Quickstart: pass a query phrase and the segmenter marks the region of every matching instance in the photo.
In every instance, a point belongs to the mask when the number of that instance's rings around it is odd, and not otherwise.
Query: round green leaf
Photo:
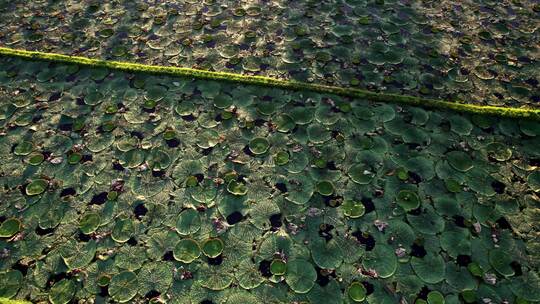
[[[74,282],[70,280],[63,279],[52,286],[49,292],[49,301],[53,304],[66,304],[70,302],[74,295],[76,291],[76,287]]]
[[[247,189],[246,185],[240,182],[235,181],[237,180],[232,180],[228,183],[227,187],[227,191],[232,194],[234,195],[241,196],[246,194],[247,193]]]
[[[508,251],[503,249],[498,248],[490,251],[489,254],[489,261],[492,266],[496,271],[502,275],[507,277],[511,276],[515,274],[515,272],[511,266],[512,259],[508,253]]]
[[[101,221],[99,214],[91,212],[84,215],[82,219],[80,220],[79,225],[81,231],[85,234],[89,234],[93,232],[98,228],[100,224],[100,219]]]
[[[120,273],[113,276],[109,284],[108,291],[111,298],[120,303],[124,303],[130,301],[137,293],[138,287],[139,289],[137,276],[133,272],[129,271],[125,271]]]
[[[362,302],[366,298],[366,294],[367,292],[363,284],[359,282],[355,281],[356,282],[351,283],[348,288],[347,291],[348,296],[355,302]]]
[[[441,281],[445,278],[445,263],[442,257],[435,254],[429,253],[422,258],[412,257],[410,262],[414,272],[416,273],[421,280],[427,283],[431,284],[435,284]]]
[[[469,155],[467,153],[460,151],[452,151],[446,154],[449,164],[455,169],[462,172],[465,172],[473,168],[473,162]]]
[[[179,214],[176,224],[176,229],[179,234],[184,235],[190,235],[196,233],[200,229],[201,225],[200,221],[200,217],[197,211],[193,209],[186,209]]]
[[[329,196],[333,194],[334,192],[334,188],[333,184],[329,181],[320,181],[317,185],[317,190],[321,195],[325,196]]]
[[[365,211],[365,207],[364,206],[361,202],[350,200],[345,200],[341,206],[340,206],[343,211],[343,213],[347,216],[351,218],[358,218],[364,215]]]
[[[207,256],[211,258],[214,258],[218,256],[222,253],[224,246],[223,242],[221,239],[217,238],[211,238],[204,241],[204,242],[202,246],[203,253]]]
[[[394,251],[392,247],[385,245],[381,244],[377,244],[374,249],[366,253],[366,256],[362,263],[365,269],[372,269],[376,271],[379,277],[383,278],[387,278],[393,275],[397,268],[397,258]]]
[[[420,199],[416,193],[412,191],[408,190],[402,190],[398,193],[397,197],[397,201],[398,205],[402,207],[405,211],[410,211],[415,209],[419,207],[420,205]]]
[[[288,262],[287,265],[287,272],[285,277],[285,281],[294,292],[302,294],[308,292],[314,285],[317,277],[317,273],[312,264],[302,259],[296,259]]]
[[[21,272],[17,270],[9,270],[6,272],[0,272],[0,298],[10,298],[16,295],[21,286],[23,280],[23,276]]]
[[[269,143],[267,139],[265,138],[255,138],[250,141],[249,145],[249,149],[253,154],[257,155],[264,154],[269,148]]]
[[[272,261],[270,267],[270,272],[274,275],[284,275],[287,269],[287,265],[284,261],[279,259],[276,259]]]
[[[0,226],[0,237],[5,237],[3,238],[11,237],[20,231],[22,225],[20,221],[21,220],[19,220],[15,218],[9,218],[4,221]]]
[[[184,263],[191,263],[201,255],[201,249],[199,245],[195,240],[191,239],[181,239],[176,245],[173,251],[173,255],[175,259]]]
[[[38,195],[44,192],[48,185],[48,181],[43,179],[36,179],[29,183],[26,187],[25,191],[27,195],[31,196]]]

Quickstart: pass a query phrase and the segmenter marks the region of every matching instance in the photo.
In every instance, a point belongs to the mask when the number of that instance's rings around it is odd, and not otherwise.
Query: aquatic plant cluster
[[[186,303],[395,303],[405,300],[410,303],[536,302],[540,300],[538,269],[538,228],[534,225],[540,189],[539,158],[539,122],[470,115],[373,102],[334,95],[138,73],[4,57],[0,59],[0,173],[1,195],[0,215],[0,297],[67,303],[73,300]]]
[[[499,0],[431,1],[385,0],[221,1],[211,0],[133,1],[16,0],[0,2],[0,266],[0,303],[43,302],[62,304],[81,302],[230,304],[239,303],[381,304],[540,303],[540,216],[540,117],[538,80],[539,4],[533,1]]]
[[[2,32],[0,44],[16,48],[151,64],[190,67],[218,71],[260,75],[347,87],[363,88],[481,104],[537,107],[539,99],[537,71],[539,67],[538,55],[540,42],[538,27],[539,4],[534,1],[488,0],[466,1],[411,1],[407,0],[253,1],[178,0],[172,1],[77,1],[13,0],[0,3]]]

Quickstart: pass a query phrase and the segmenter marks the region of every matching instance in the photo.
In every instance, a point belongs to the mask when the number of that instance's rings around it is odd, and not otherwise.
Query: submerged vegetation
[[[540,7],[527,1],[415,2],[390,0],[266,1],[264,5],[243,1],[169,1],[151,6],[141,1],[14,1],[1,3],[0,74],[0,303],[21,300],[59,304],[81,302],[230,304],[235,303],[418,303],[540,303],[540,227],[537,223],[540,198],[540,132],[535,55],[538,38],[533,18]]]

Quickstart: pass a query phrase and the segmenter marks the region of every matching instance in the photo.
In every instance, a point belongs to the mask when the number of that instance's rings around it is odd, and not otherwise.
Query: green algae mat
[[[540,301],[539,248],[537,224],[540,187],[540,123],[532,121],[460,114],[316,93],[177,77],[126,73],[120,71],[2,57],[0,61],[0,185],[0,297],[62,303],[92,300],[96,302],[239,303],[503,303],[530,303]]]

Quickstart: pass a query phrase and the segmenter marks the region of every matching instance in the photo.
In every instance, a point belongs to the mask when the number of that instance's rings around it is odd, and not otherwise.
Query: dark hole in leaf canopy
[[[5,216],[1,215],[0,216],[0,222],[4,222],[7,218]]]
[[[326,206],[333,208],[339,207],[342,203],[343,201],[343,197],[341,196],[332,195],[330,196],[324,196],[323,199],[325,203]]]
[[[362,282],[361,282],[364,287],[366,290],[366,295],[369,295],[373,293],[374,291],[374,286],[370,283],[366,281]]]
[[[285,193],[288,191],[286,186],[285,183],[277,183],[274,185],[280,192]]]
[[[168,251],[163,255],[162,260],[165,261],[172,261],[176,260],[174,258],[173,251]]]
[[[85,234],[81,232],[79,232],[76,238],[79,242],[87,242],[91,240],[90,236]]]
[[[83,98],[81,97],[80,97],[76,99],[76,104],[80,106],[82,106],[86,105],[86,104]]]
[[[46,284],[47,286],[51,286],[60,281],[64,279],[68,279],[72,277],[73,276],[65,272],[61,272],[59,273],[58,273],[50,275],[48,279]]]
[[[190,114],[188,115],[181,116],[181,117],[183,120],[191,122],[192,121],[196,120],[196,117]]]
[[[49,151],[43,151],[42,153],[45,159],[47,159],[53,154]]]
[[[137,241],[134,237],[130,237],[132,238],[128,239],[127,244],[131,246],[135,246],[139,243]]]
[[[49,102],[57,100],[61,97],[61,92],[53,92],[55,93],[51,94],[48,100]]]
[[[425,246],[420,245],[416,243],[413,243],[411,247],[411,256],[417,257],[419,258],[423,258],[427,253],[424,247]]]
[[[421,145],[417,144],[418,143],[407,143],[407,148],[408,146],[409,150],[414,150]]]
[[[462,228],[467,228],[467,224],[465,218],[462,216],[458,215],[454,215],[453,217],[455,225]]]
[[[505,217],[501,217],[496,221],[497,225],[500,229],[511,229],[511,225],[510,224],[506,219]]]
[[[328,163],[327,161],[326,167],[327,169],[332,170],[338,170],[336,166],[334,161],[329,161]]]
[[[134,211],[133,211],[136,218],[140,219],[145,216],[148,211],[148,209],[143,205],[145,204],[141,203],[135,206]]]
[[[368,251],[374,250],[373,249],[375,245],[375,241],[374,237],[367,233],[364,233],[359,230],[352,233],[352,234],[357,240],[360,244],[365,245],[365,250]]]
[[[214,258],[207,258],[209,266],[210,265],[221,265],[223,261],[223,257],[221,253],[220,255]]]
[[[226,217],[227,222],[229,225],[233,225],[243,220],[244,217],[243,216],[240,212],[236,211]]]
[[[62,131],[71,131],[72,129],[73,124],[71,123],[63,123],[58,125],[58,129]]]
[[[375,210],[375,206],[371,198],[362,198],[361,201],[365,209],[365,214],[367,214],[374,211]]]
[[[216,115],[214,119],[216,122],[219,122],[223,120],[223,118],[221,114],[222,113],[220,113]]]
[[[101,192],[101,193],[94,195],[91,200],[90,204],[95,204],[100,205],[106,202],[107,198],[107,192]]]
[[[161,294],[161,293],[155,290],[150,290],[145,296],[146,299],[152,299],[160,296]]]
[[[43,117],[42,115],[37,115],[32,118],[32,122],[35,123],[39,122]]]
[[[333,235],[331,233],[331,232],[334,228],[334,226],[329,224],[321,224],[319,227],[319,236],[324,238],[327,241],[331,240],[333,237]]]
[[[422,208],[420,205],[418,208],[408,211],[408,214],[415,215],[420,215],[422,212]]]
[[[166,141],[167,145],[171,148],[174,148],[179,146],[180,142],[178,139],[174,138],[173,139],[167,140]]]
[[[254,122],[255,126],[260,127],[264,125],[265,121],[265,120],[258,118],[260,119],[256,119]]]
[[[115,161],[114,163],[113,161],[113,169],[117,171],[123,171],[125,169],[120,163]]]
[[[88,162],[92,162],[93,160],[93,156],[90,154],[84,154],[83,156],[82,154],[81,162],[83,163]]]
[[[280,213],[276,214],[274,214],[269,217],[269,221],[270,221],[272,227],[274,228],[278,228],[282,226],[282,214]]]
[[[317,273],[317,277],[316,282],[319,286],[323,287],[327,285],[330,281],[330,278],[334,277],[335,278],[336,277],[335,272],[336,271],[333,271],[329,273],[325,270],[322,269],[318,267],[315,267]]]
[[[431,291],[428,287],[424,286],[423,286],[419,293],[417,295],[418,298],[421,299],[427,300],[427,297],[430,291]]]
[[[534,158],[529,160],[529,165],[532,166],[540,166],[540,159],[536,159]]]
[[[99,295],[102,297],[107,297],[108,295],[108,286],[101,286],[100,288]]]
[[[458,255],[456,261],[459,266],[466,267],[472,262],[472,259],[470,255]]]
[[[494,191],[499,194],[503,194],[505,190],[506,187],[505,184],[499,181],[496,180],[492,182],[491,185]]]
[[[210,148],[202,149],[202,154],[204,155],[208,155],[213,151],[213,147],[208,147]]]
[[[26,265],[22,263],[22,260],[20,260],[11,267],[13,270],[17,270],[21,272],[24,275],[22,276],[26,276],[29,265]]]
[[[258,269],[262,276],[267,278],[272,276],[272,274],[270,270],[271,261],[264,260],[260,262],[259,265]]]
[[[197,180],[199,183],[203,181],[204,179],[204,175],[200,173],[198,174],[193,175],[197,178]]]
[[[61,191],[60,196],[61,197],[68,196],[72,196],[76,195],[76,192],[74,188],[70,187],[71,188],[66,188]]]
[[[247,145],[243,148],[243,152],[247,155],[251,156],[255,156],[255,154],[253,154],[249,148],[249,146]]]
[[[20,188],[20,192],[24,195],[26,195],[26,194],[25,190],[29,183],[24,183],[26,184],[22,184]]]
[[[214,304],[214,302],[210,300],[204,299],[206,300],[201,301],[200,304]]]
[[[136,131],[131,131],[130,135],[133,137],[137,137],[140,141],[141,140],[144,138],[144,134],[140,132]]]
[[[515,272],[515,276],[521,276],[523,274],[521,264],[516,261],[512,261],[510,264],[510,265],[514,271]]]
[[[155,106],[153,107],[143,107],[143,109],[142,110],[147,113],[155,113],[156,109]]]
[[[413,184],[417,184],[421,182],[422,182],[422,177],[416,173],[411,171],[410,173],[409,171],[409,179]]]
[[[38,225],[35,230],[35,233],[40,236],[48,235],[53,233],[55,230],[55,228],[48,228],[44,229],[40,227]]]
[[[162,177],[164,176],[166,172],[163,170],[152,170],[152,176],[155,177]]]
[[[530,79],[525,80],[526,83],[534,87],[538,86],[539,82],[537,79],[533,78],[528,78]]]

